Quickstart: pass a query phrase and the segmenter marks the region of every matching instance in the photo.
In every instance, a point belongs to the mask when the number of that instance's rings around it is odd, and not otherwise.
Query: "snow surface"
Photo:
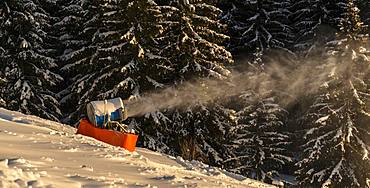
[[[137,148],[136,152],[131,153],[121,148],[108,145],[89,137],[75,134],[76,129],[69,126],[46,120],[33,116],[29,116],[0,108],[0,187],[125,187],[262,187],[273,187],[273,186],[265,184],[206,165],[197,161],[185,161],[180,156],[176,158],[147,150],[143,148]]]

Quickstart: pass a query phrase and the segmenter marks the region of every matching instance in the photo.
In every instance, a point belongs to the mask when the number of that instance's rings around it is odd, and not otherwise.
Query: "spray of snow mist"
[[[217,79],[200,79],[196,81],[184,83],[177,87],[170,87],[154,93],[148,93],[136,99],[126,101],[129,117],[140,116],[150,112],[163,109],[179,108],[198,103],[202,103],[206,104],[212,102],[216,99],[226,99],[231,96],[235,96],[246,91],[252,91],[255,93],[262,93],[268,91],[272,91],[281,96],[279,101],[282,106],[288,105],[303,96],[317,92],[318,89],[325,86],[326,81],[331,76],[330,73],[339,71],[343,72],[347,71],[346,68],[353,61],[334,58],[327,59],[314,57],[309,59],[301,60],[288,60],[281,57],[276,58],[276,54],[274,59],[279,59],[278,61],[272,60],[262,66],[256,65],[260,68],[255,69],[249,67],[254,67],[249,63],[245,63],[248,67],[242,70],[247,70],[240,72],[233,70],[229,78],[221,80]]]

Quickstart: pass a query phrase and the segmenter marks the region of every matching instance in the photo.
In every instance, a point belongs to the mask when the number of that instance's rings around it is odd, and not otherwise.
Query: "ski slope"
[[[74,134],[77,130],[69,126],[46,120],[33,116],[29,116],[0,108],[0,187],[61,187],[65,188],[80,187],[202,187],[272,187],[272,186],[242,177],[195,161],[190,162],[184,161],[181,157],[176,158],[138,147],[136,152],[131,153],[121,148],[112,146],[88,137]]]

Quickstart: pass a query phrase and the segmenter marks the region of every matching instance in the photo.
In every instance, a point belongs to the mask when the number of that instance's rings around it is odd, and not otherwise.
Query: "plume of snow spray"
[[[273,91],[281,96],[279,102],[283,105],[287,105],[305,95],[316,92],[319,88],[323,86],[328,79],[335,71],[342,70],[346,71],[346,66],[353,61],[345,61],[334,58],[325,59],[319,58],[314,58],[310,60],[298,61],[292,61],[287,65],[285,60],[270,62],[260,71],[245,71],[241,72],[233,71],[228,79],[223,80],[209,79],[202,79],[192,82],[187,82],[177,87],[172,87],[166,88],[158,92],[150,93],[146,94],[138,99],[126,101],[129,117],[140,116],[153,111],[164,109],[179,108],[197,103],[201,103],[206,104],[212,102],[217,98],[226,99],[231,96],[234,96],[245,91],[252,91],[256,93],[262,93],[266,91]]]

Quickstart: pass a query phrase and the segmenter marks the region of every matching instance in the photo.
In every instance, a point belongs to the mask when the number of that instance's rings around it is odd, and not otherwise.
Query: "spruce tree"
[[[364,77],[363,70],[368,69],[364,60],[359,57],[352,59],[348,57],[343,60],[354,64],[339,68],[343,69],[335,73],[328,82],[320,91],[321,95],[317,96],[316,100],[305,117],[308,128],[304,138],[306,142],[302,147],[303,151],[301,160],[297,164],[298,167],[297,174],[301,185],[305,185],[337,187],[365,187],[366,183],[366,179],[370,178],[368,173],[370,164],[368,156],[370,145],[368,138],[369,132],[369,126],[365,123],[369,120],[369,116],[366,106],[369,101],[368,94],[369,94],[368,79]],[[357,55],[357,53],[351,54],[347,56]]]
[[[288,150],[290,143],[290,135],[286,132],[287,120],[287,113],[280,105],[276,103],[276,98],[269,90],[264,93],[256,93],[252,91],[245,91],[239,97],[239,105],[240,107],[236,114],[237,125],[231,128],[230,133],[231,145],[233,157],[230,158],[224,161],[226,168],[231,170],[233,172],[244,175],[251,178],[270,183],[275,179],[279,178],[279,173],[287,167],[293,160],[291,155]]]
[[[73,103],[78,104],[78,110],[74,109],[71,114],[72,119],[76,120],[87,101],[110,98],[119,96],[124,99],[131,97],[139,97],[142,91],[148,90],[162,85],[156,81],[156,77],[162,77],[167,68],[164,64],[168,62],[157,56],[152,53],[155,43],[154,39],[160,33],[162,28],[159,24],[160,12],[157,5],[152,0],[144,1],[132,1],[124,0],[107,2],[92,1],[85,1],[83,5],[85,21],[78,40],[84,41],[88,41],[87,45],[81,49],[73,50],[60,58],[68,63],[61,69],[65,75],[70,77],[71,86],[66,90],[67,95],[63,99],[68,104]]]
[[[235,123],[235,113],[232,109],[228,108],[226,103],[219,100],[217,100],[209,104],[205,104],[201,102],[187,106],[186,108],[174,110],[171,117],[171,124],[167,126],[172,131],[168,132],[172,137],[172,142],[169,143],[169,147],[173,148],[173,153],[182,157],[187,160],[197,160],[213,166],[224,167],[223,161],[229,158],[232,154],[230,149],[227,144],[229,135],[228,134],[230,129]]]
[[[298,51],[304,55],[307,55],[307,53],[311,53],[313,55],[317,55],[315,52],[319,51],[322,46],[327,42],[333,40],[336,32],[339,31],[339,27],[341,16],[346,10],[344,4],[339,1],[331,0],[316,0],[310,1],[300,0],[294,2],[293,6],[291,7],[292,13],[290,16],[294,23],[294,29],[296,33],[296,38],[294,46],[294,50]]]
[[[77,80],[83,76],[80,70],[84,70],[85,74],[92,70],[85,68],[81,68],[85,65],[88,65],[91,58],[96,50],[96,46],[92,43],[93,35],[98,29],[97,17],[99,12],[98,2],[91,1],[71,0],[60,0],[58,2],[59,8],[57,13],[58,19],[53,26],[55,29],[55,34],[58,38],[61,51],[59,53],[57,59],[61,68],[60,73],[65,79],[58,94],[58,98],[64,115],[62,121],[66,123],[74,123],[70,120],[70,116],[75,117],[74,122],[78,117],[80,112],[76,111],[76,105],[78,102],[80,96],[75,93],[72,93],[72,88]],[[71,108],[73,105],[75,108]]]
[[[236,52],[240,51],[255,52],[256,50],[262,50],[270,48],[275,48],[288,50],[293,41],[294,36],[292,30],[290,21],[288,17],[290,14],[289,8],[292,3],[288,0],[279,1],[271,0],[258,0],[254,1],[248,0],[232,0],[234,1],[227,2],[229,9],[224,13],[222,17],[229,25],[229,29],[232,40],[230,41],[229,48]]]
[[[168,60],[166,76],[161,79],[163,83],[167,83],[176,89],[178,87],[182,87],[182,83],[203,78],[218,79],[225,79],[230,73],[226,66],[233,62],[231,55],[221,44],[230,37],[223,34],[227,26],[218,19],[221,10],[215,7],[213,1],[185,1],[179,0],[172,3],[166,6],[161,6],[163,31],[157,41],[160,48],[156,54]],[[189,101],[188,106],[175,107],[176,109],[167,109],[157,112],[146,114],[147,118],[136,123],[141,124],[139,128],[144,135],[143,145],[150,148],[180,155],[189,160],[198,159],[210,164],[221,165],[223,151],[214,148],[222,148],[222,143],[214,140],[222,139],[223,134],[216,134],[220,128],[221,124],[217,124],[210,120],[224,117],[226,122],[228,110],[218,105],[213,106],[205,104],[204,101]],[[188,155],[187,150],[180,150],[185,144],[189,150],[193,151],[193,155]],[[201,90],[207,87],[207,84],[199,86],[194,86]],[[202,116],[201,113],[207,114],[207,118]],[[206,95],[201,92],[197,95]],[[190,138],[191,142],[187,142]]]
[[[68,63],[69,57],[67,54],[82,48],[88,43],[87,37],[82,37],[82,30],[83,30],[82,26],[84,22],[84,12],[81,5],[82,4],[80,0],[58,0],[57,5],[58,9],[54,10],[56,15],[57,19],[53,25],[54,30],[54,34],[58,39],[59,47],[60,49],[58,61],[61,65]]]
[[[327,79],[318,92],[316,99],[303,119],[307,130],[304,136],[305,142],[302,146],[303,152],[300,160],[297,164],[298,170],[296,171],[299,184],[303,186],[340,187],[366,187],[369,178],[370,162],[368,155],[370,147],[370,143],[368,138],[370,129],[366,122],[369,121],[369,113],[368,109],[369,97],[369,86],[370,82],[368,74],[369,66],[368,52],[362,42],[363,38],[362,34],[363,30],[362,23],[358,14],[358,10],[352,0],[345,1],[346,8],[346,12],[341,15],[340,25],[341,31],[337,34],[338,40],[329,43],[329,59],[325,61],[327,69]]]
[[[166,22],[164,25],[166,29],[162,38],[161,42],[163,49],[160,53],[161,56],[167,57],[173,63],[172,67],[174,70],[173,80],[187,80],[207,77],[221,79],[226,78],[230,72],[225,66],[231,64],[233,61],[230,51],[229,53],[222,44],[230,38],[225,34],[226,26],[218,18],[222,11],[214,6],[212,1],[196,1],[178,0],[171,6],[163,6],[161,9],[165,17],[164,18]]]
[[[0,2],[0,21],[1,65],[1,75],[6,82],[2,84],[1,89],[2,97],[5,102],[5,107],[12,110],[20,111],[27,114],[32,114],[57,121],[61,114],[58,102],[53,91],[59,82],[63,80],[61,76],[53,72],[57,65],[52,57],[54,51],[51,44],[51,38],[46,31],[50,30],[50,23],[49,16],[42,7],[41,1],[23,0],[8,0]]]

